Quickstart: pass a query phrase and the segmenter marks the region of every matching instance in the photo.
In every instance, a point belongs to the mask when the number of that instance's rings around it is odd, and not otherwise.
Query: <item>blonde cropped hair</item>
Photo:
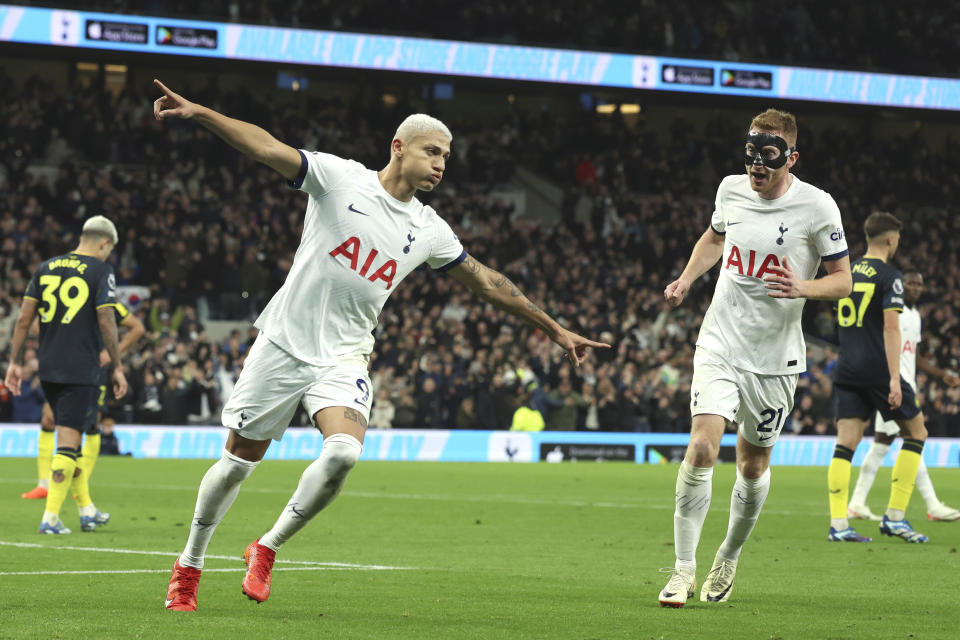
[[[96,215],[86,220],[82,228],[81,236],[92,236],[90,235],[101,236],[110,239],[115,246],[118,242],[118,234],[114,223],[104,216],[100,215]]]
[[[448,127],[440,120],[426,114],[420,113],[409,115],[400,125],[395,134],[394,139],[398,139],[405,143],[407,143],[414,139],[436,131],[443,134],[452,141],[453,137]]]

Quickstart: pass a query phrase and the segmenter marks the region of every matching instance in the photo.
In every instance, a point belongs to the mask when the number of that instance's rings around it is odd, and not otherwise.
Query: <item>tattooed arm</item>
[[[482,299],[542,330],[549,338],[568,352],[568,356],[573,363],[579,365],[584,357],[586,347],[598,347],[607,348],[611,345],[591,341],[565,329],[525,296],[510,279],[500,273],[481,264],[469,254],[464,261],[450,270],[449,274],[472,291]]]

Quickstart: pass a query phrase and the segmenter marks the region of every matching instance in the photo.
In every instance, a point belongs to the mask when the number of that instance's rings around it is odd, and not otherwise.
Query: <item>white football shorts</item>
[[[772,447],[776,442],[783,426],[792,409],[798,374],[774,375],[763,375],[733,367],[719,355],[698,347],[694,357],[694,372],[691,385],[691,415],[712,414],[720,416],[739,425],[739,431],[748,442],[760,447]]]
[[[354,409],[363,415],[365,422],[369,419],[371,399],[371,383],[366,365],[361,359],[329,366],[317,366],[302,362],[260,334],[250,349],[235,387],[222,411],[221,419],[224,426],[236,430],[239,435],[252,440],[281,440],[301,401],[311,420],[318,410],[333,406],[341,406]]]

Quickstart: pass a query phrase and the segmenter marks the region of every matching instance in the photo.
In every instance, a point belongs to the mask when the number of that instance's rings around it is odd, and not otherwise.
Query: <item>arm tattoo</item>
[[[478,274],[480,271],[480,264],[470,256],[464,261],[464,265],[467,270],[474,274]]]
[[[497,274],[499,277],[494,281],[493,286],[495,288],[501,288],[508,285],[510,288],[510,297],[518,297],[523,295],[522,293],[510,279],[503,275],[498,273],[490,268],[491,273]]]

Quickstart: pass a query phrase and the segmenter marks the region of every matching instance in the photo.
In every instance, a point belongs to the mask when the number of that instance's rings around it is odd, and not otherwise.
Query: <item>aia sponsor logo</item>
[[[779,267],[781,264],[777,256],[773,254],[769,254],[760,260],[756,250],[750,249],[745,261],[740,249],[735,245],[731,245],[731,249],[727,260],[724,266],[725,269],[733,270],[737,270],[738,274],[759,278],[763,278],[766,274],[777,275],[770,267]]]
[[[386,283],[386,289],[390,289],[398,269],[396,261],[390,258],[373,271],[379,251],[375,249],[371,249],[364,259],[361,266],[360,260],[362,251],[360,240],[356,237],[350,237],[329,253],[335,259],[347,258],[350,268],[361,276],[374,283],[379,279]]]

